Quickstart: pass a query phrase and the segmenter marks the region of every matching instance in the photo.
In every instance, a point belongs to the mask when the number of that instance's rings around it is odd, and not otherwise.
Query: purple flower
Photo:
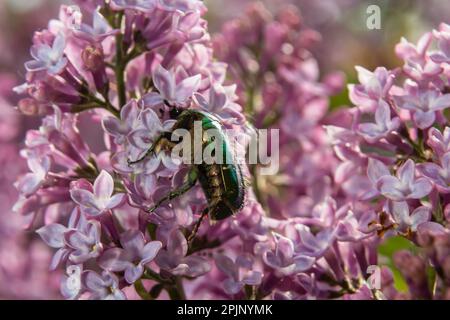
[[[384,67],[379,67],[373,72],[359,66],[355,66],[358,73],[358,77],[360,84],[356,85],[349,85],[350,97],[354,104],[360,106],[370,106],[378,104],[378,101],[385,98],[392,86],[395,76]]]
[[[109,36],[113,35],[119,32],[119,30],[112,30],[108,22],[98,10],[93,11],[93,21],[92,26],[85,24],[81,24],[80,28],[74,30],[75,35],[85,40],[100,43]]]
[[[103,169],[94,182],[93,189],[89,185],[87,189],[79,188],[73,188],[70,192],[73,201],[80,205],[84,212],[92,216],[97,216],[107,211],[115,208],[121,205],[125,199],[125,194],[121,193],[113,195],[114,189],[114,181],[110,174]]]
[[[391,119],[391,114],[389,105],[383,100],[380,100],[377,108],[375,112],[375,123],[362,123],[358,125],[358,131],[368,142],[373,143],[386,136],[391,132],[397,129],[400,125],[400,119],[397,117]]]
[[[162,247],[162,243],[159,241],[151,241],[146,244],[143,234],[137,230],[130,230],[120,235],[120,242],[123,249],[119,248],[113,248],[106,251],[99,259],[99,265],[106,270],[117,272],[120,271],[125,271],[125,280],[131,284],[138,280],[143,274],[145,265],[152,261],[156,256]]]
[[[396,176],[391,176],[388,169],[381,161],[374,159],[369,159],[368,171],[368,175],[374,185],[381,194],[394,201],[403,201],[409,199],[419,199],[431,193],[432,185],[425,177],[415,178],[415,164],[410,158],[400,167],[398,168]]]
[[[240,123],[243,119],[241,107],[235,103],[228,101],[227,93],[224,87],[218,84],[213,84],[209,90],[209,96],[207,100],[202,94],[196,93],[194,94],[194,98],[198,105],[207,112],[215,114],[221,119],[223,123],[232,124]],[[233,92],[234,95],[234,88],[232,88]]]
[[[177,230],[173,230],[170,234],[167,243],[166,248],[160,251],[160,252],[156,258],[156,262],[160,268],[170,272],[175,275],[181,275],[191,277],[198,277],[210,271],[210,266],[207,260],[202,257],[193,255],[187,256],[188,244],[185,237],[181,231]]]
[[[147,152],[147,151],[151,146],[154,141],[161,133],[170,131],[175,122],[174,120],[166,120],[163,124],[155,112],[151,109],[145,109],[142,113],[142,119],[143,127],[133,131],[129,136],[129,141],[133,146],[142,151],[138,153],[137,158],[141,158],[142,154]],[[164,150],[160,151],[147,158],[145,165],[145,173],[149,174],[155,172],[159,167],[161,163],[166,168],[173,172],[177,170],[180,164],[177,160],[172,158],[171,153]]]
[[[261,272],[253,270],[253,262],[251,257],[247,255],[242,255],[237,257],[235,261],[228,257],[221,254],[215,255],[215,262],[218,269],[225,274],[228,278],[223,282],[225,292],[231,295],[238,293],[246,285],[255,286],[260,284],[262,279],[263,274]]]
[[[101,227],[100,222],[93,220],[87,222],[86,226],[81,230],[70,230],[64,233],[65,243],[71,250],[72,248],[69,258],[73,263],[82,263],[89,260],[89,259],[98,257],[103,250],[103,245],[100,238],[101,234]]]
[[[419,62],[423,60],[430,45],[432,40],[432,36],[431,33],[427,32],[420,38],[416,45],[409,42],[402,36],[400,43],[397,44],[395,50],[397,55],[402,59],[408,61],[412,61]]]
[[[441,94],[441,91],[430,89],[428,90],[419,90],[415,95],[394,96],[395,99],[399,107],[413,112],[413,119],[418,128],[425,129],[431,126],[435,120],[435,112],[446,109],[446,108],[450,107],[450,94]]]
[[[417,208],[410,214],[409,207],[407,203],[402,201],[403,202],[393,202],[391,206],[391,213],[395,221],[398,225],[397,229],[401,232],[407,234],[410,232],[416,232],[418,227],[423,223],[429,221],[431,216],[431,209],[423,206]]]
[[[135,10],[145,12],[147,12],[153,9],[154,9],[157,4],[158,0],[112,0],[111,3],[111,7],[116,10]]]
[[[186,102],[199,88],[201,80],[201,75],[198,74],[191,77],[187,77],[180,81],[176,78],[177,75],[165,69],[160,65],[158,65],[153,73],[153,81],[155,86],[159,93],[152,92],[147,94],[143,98],[144,105],[152,107],[162,105],[166,100],[170,105],[181,106],[185,106]]]
[[[201,11],[204,7],[204,5],[202,1],[196,0],[159,0],[160,7],[161,7],[166,10],[169,10],[185,12],[193,10],[197,10]]]
[[[141,111],[142,111],[135,99],[131,99],[121,110],[120,115],[120,120],[115,117],[106,117],[102,122],[104,130],[108,133],[115,138],[115,143],[120,145],[125,143],[127,136],[134,130],[138,129],[141,124],[140,117]]]
[[[346,214],[339,217],[335,233],[337,240],[344,242],[355,242],[370,237],[375,229],[374,226],[369,225],[374,219],[369,220],[370,218],[374,218],[373,212],[368,212],[358,218],[352,210],[348,210]]]
[[[49,224],[37,230],[37,232],[46,244],[51,247],[58,249],[54,255],[50,265],[50,269],[54,269],[62,262],[68,259],[75,263],[82,263],[92,258],[97,257],[102,249],[102,245],[100,242],[100,225],[95,221],[87,221],[84,216],[78,209],[74,209],[70,217],[67,227],[63,225],[56,223]]]
[[[334,232],[331,228],[327,228],[322,230],[315,235],[311,232],[309,227],[300,224],[295,226],[295,227],[299,234],[300,239],[300,243],[297,249],[298,252],[312,257],[319,258],[326,252],[334,240],[335,236]]]
[[[51,161],[49,157],[45,156],[41,158],[34,154],[30,154],[29,158],[27,160],[28,166],[31,172],[26,174],[17,181],[15,185],[18,190],[25,196],[29,196],[37,191],[45,181],[48,173],[50,169]]]
[[[147,151],[154,141],[159,135],[165,132],[169,132],[173,126],[175,122],[174,120],[169,120],[162,122],[156,113],[152,109],[148,108],[142,112],[141,116],[142,126],[131,133],[129,137],[130,143],[137,148]]]
[[[69,265],[66,269],[66,275],[63,276],[61,280],[61,286],[60,290],[64,298],[72,300],[78,298],[81,292],[82,288],[82,278],[81,280],[83,270],[82,265]]]
[[[101,275],[100,275],[93,271],[84,271],[82,277],[83,283],[87,290],[91,294],[88,299],[95,300],[126,300],[125,294],[120,290],[119,285],[119,280],[116,275],[112,273],[107,271],[103,271]]]
[[[427,51],[432,41],[432,33],[426,33],[418,40],[417,46],[410,43],[404,38],[402,38],[400,43],[396,47],[396,53],[401,59],[405,60],[405,64],[403,68],[404,72],[413,80],[420,82],[433,79],[442,72],[443,69],[437,64],[432,61],[427,55]]]
[[[31,49],[31,55],[36,60],[29,61],[25,63],[27,71],[33,72],[46,70],[50,75],[55,75],[61,73],[67,65],[68,61],[64,56],[64,51],[66,44],[65,38],[62,33],[58,33],[54,40],[52,47],[48,45],[43,43],[34,45]]]
[[[450,152],[446,152],[441,158],[440,161],[440,165],[433,163],[429,162],[420,164],[418,166],[419,171],[425,176],[429,178],[435,185],[439,192],[446,193],[450,193]]]
[[[289,239],[278,234],[274,234],[275,247],[275,251],[268,251],[264,252],[263,259],[266,264],[272,268],[279,274],[283,276],[287,276],[305,271],[311,268],[311,267],[315,262],[315,258],[301,254],[302,253],[296,253],[294,249],[294,243]]]
[[[432,128],[429,129],[428,136],[427,144],[431,147],[438,157],[442,156],[449,151],[450,151],[450,127],[446,126],[442,134],[438,129],[432,127]]]
[[[434,36],[438,39],[438,48],[441,50],[439,51],[431,54],[430,57],[434,62],[439,63],[450,63],[450,25],[443,23],[439,26],[439,31],[435,31],[433,32]]]
[[[70,250],[66,248],[66,245],[64,241],[64,234],[70,229],[60,224],[55,223],[44,226],[36,231],[47,245],[53,248],[58,249],[53,257],[50,265],[50,269],[53,270],[63,261],[67,259],[68,255],[70,254]]]

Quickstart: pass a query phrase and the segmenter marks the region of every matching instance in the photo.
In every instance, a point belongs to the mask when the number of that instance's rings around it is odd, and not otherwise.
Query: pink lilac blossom
[[[399,235],[408,239],[423,251],[424,256],[419,256],[407,251],[397,251],[392,259],[410,288],[406,294],[398,292],[393,288],[393,277],[388,269],[382,272],[382,292],[387,299],[448,299],[448,278],[445,271],[436,278],[436,285],[441,291],[430,292],[426,276],[427,262],[437,249],[449,252],[441,247],[448,245],[448,202],[448,117],[446,110],[450,107],[448,62],[445,58],[445,34],[448,30],[448,25],[442,24],[437,31],[423,35],[415,46],[403,38],[396,48],[396,53],[404,62],[403,67],[391,70],[379,67],[373,73],[361,67],[357,67],[360,84],[349,86],[351,100],[356,106],[344,111],[351,120],[347,126],[337,125],[327,127],[330,140],[345,169],[340,172],[339,181],[351,180],[356,172],[366,181],[360,184],[359,200],[372,201],[370,207],[379,213],[364,221],[377,230],[379,236],[388,238],[394,235]],[[438,43],[439,51],[431,51],[432,42]],[[433,240],[439,238],[439,249]],[[433,268],[443,262],[432,263]]]
[[[27,222],[25,217],[13,213],[11,209],[18,194],[13,185],[17,176],[26,173],[26,162],[20,156],[18,147],[16,143],[20,129],[20,114],[14,109],[9,101],[9,97],[4,93],[11,89],[14,79],[4,73],[0,77],[0,115],[1,131],[0,146],[1,150],[0,161],[1,168],[0,177],[0,299],[39,299],[58,298],[58,272],[48,274],[48,268],[51,258],[51,251],[32,232],[23,229]],[[28,188],[27,192],[32,191]],[[30,174],[34,176],[35,172]]]
[[[26,63],[26,83],[15,90],[24,96],[17,106],[23,113],[42,116],[42,126],[27,133],[22,154],[30,169],[15,183],[20,195],[14,210],[26,218],[47,245],[57,250],[49,267],[64,269],[60,292],[68,299],[157,299],[164,290],[171,299],[221,298],[238,299],[363,299],[398,298],[389,270],[383,269],[382,288],[371,287],[369,267],[378,264],[378,246],[383,239],[399,234],[423,249],[433,264],[448,273],[448,227],[450,207],[447,202],[449,134],[446,115],[449,81],[445,56],[447,25],[423,37],[416,46],[404,40],[395,49],[405,63],[402,69],[377,68],[374,73],[358,66],[360,84],[349,86],[350,97],[356,107],[329,113],[329,98],[341,90],[344,80],[340,72],[322,76],[310,49],[321,35],[307,28],[295,8],[287,6],[274,15],[259,4],[250,5],[243,17],[228,22],[212,41],[203,17],[207,9],[202,1],[193,0],[77,1],[83,11],[62,5],[58,19],[50,21],[47,29],[34,33],[31,60]],[[166,150],[150,155],[136,165],[130,164],[144,155],[158,136],[174,126],[170,114],[172,108],[205,110],[220,119],[224,127],[244,136],[255,129],[280,129],[280,172],[271,176],[260,175],[260,165],[242,166],[243,173],[249,181],[244,208],[234,216],[214,224],[206,220],[197,225],[207,203],[199,185],[150,212],[150,208],[186,181],[190,167],[171,158]],[[427,261],[410,253],[397,252],[394,261],[410,285],[411,298],[440,298],[427,291],[424,273]],[[81,119],[101,129],[101,149],[80,130]],[[437,275],[438,286],[448,288],[448,276]],[[442,52],[432,53],[428,49],[434,39]],[[408,78],[402,84],[400,74]]]

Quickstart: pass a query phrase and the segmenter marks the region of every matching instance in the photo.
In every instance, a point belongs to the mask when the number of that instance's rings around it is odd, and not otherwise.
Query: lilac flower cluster
[[[379,242],[395,235],[406,238],[422,251],[417,255],[399,250],[393,260],[409,285],[409,298],[448,298],[449,265],[448,260],[450,207],[447,202],[450,156],[450,135],[445,110],[450,105],[449,82],[449,27],[443,24],[438,31],[425,35],[415,47],[403,39],[396,49],[406,65],[393,71],[379,68],[372,72],[358,66],[360,84],[350,86],[350,97],[356,107],[329,113],[329,98],[343,88],[344,78],[337,72],[321,78],[317,62],[308,50],[321,36],[305,27],[299,14],[293,7],[283,8],[274,16],[260,4],[253,4],[242,17],[228,22],[212,42],[203,17],[207,10],[201,0],[77,0],[78,6],[61,6],[59,19],[50,21],[47,29],[34,33],[31,60],[26,63],[26,83],[14,89],[21,94],[28,94],[17,105],[24,114],[42,116],[40,129],[28,131],[22,153],[30,170],[15,183],[21,195],[13,209],[27,218],[46,244],[56,250],[49,267],[65,269],[60,291],[67,299],[191,299],[195,298],[260,299],[374,299],[403,297],[394,289],[392,273],[383,267],[380,286],[373,285],[372,267],[377,266]],[[160,134],[175,125],[169,114],[172,107],[198,109],[215,115],[225,126],[245,136],[255,128],[280,128],[280,172],[272,176],[259,175],[261,165],[242,166],[243,173],[251,183],[247,188],[245,205],[237,215],[213,224],[206,221],[198,225],[207,202],[199,185],[148,212],[149,208],[186,183],[190,167],[176,160],[164,149],[135,164],[129,163],[142,158]],[[436,294],[424,279],[429,260],[436,271]],[[440,50],[433,52],[427,49],[435,39]],[[95,135],[80,128],[98,129]]]
[[[336,154],[342,162],[336,170],[335,178],[344,192],[355,200],[372,204],[365,220],[371,228],[376,230],[379,236],[391,237],[396,235],[408,239],[419,247],[425,248],[420,257],[406,251],[396,252],[394,261],[410,287],[407,296],[390,291],[389,298],[395,298],[397,294],[404,298],[448,298],[448,268],[445,264],[448,259],[448,224],[450,220],[448,196],[449,156],[448,140],[450,132],[447,110],[450,106],[450,79],[448,59],[450,27],[442,23],[438,30],[423,35],[415,46],[404,38],[396,47],[396,55],[405,62],[403,67],[394,70],[378,67],[372,72],[361,67],[356,67],[360,84],[349,85],[350,99],[357,106],[346,111],[347,125],[326,126]],[[425,274],[429,261],[437,273],[435,283],[428,283]],[[386,285],[392,282],[392,275],[386,272]],[[431,49],[433,42],[437,43],[437,52]],[[434,285],[437,289],[433,292],[428,289]]]
[[[10,102],[10,89],[14,84],[14,77],[3,73],[0,77],[0,145],[1,150],[0,161],[2,168],[0,175],[0,280],[0,298],[5,299],[25,298],[34,299],[57,297],[58,287],[58,273],[49,274],[47,268],[51,255],[50,250],[30,232],[24,232],[22,226],[25,221],[24,217],[13,214],[11,209],[18,194],[13,185],[17,176],[26,172],[26,164],[19,154],[19,149],[16,143],[20,128],[19,114],[13,108]]]
[[[57,20],[51,20],[46,29],[35,33],[31,50],[32,61],[26,62],[26,83],[14,89],[18,94],[28,94],[18,102],[18,109],[27,115],[43,116],[40,129],[27,131],[23,153],[30,171],[15,183],[20,195],[14,209],[28,220],[47,245],[55,249],[50,269],[65,268],[66,274],[62,281],[61,292],[67,298],[115,299],[134,298],[157,298],[160,294],[175,298],[186,297],[183,281],[200,277],[211,270],[214,261],[202,250],[218,246],[237,235],[239,222],[230,220],[210,228],[205,223],[201,226],[192,242],[188,243],[186,235],[192,231],[207,203],[200,188],[194,187],[187,196],[177,198],[150,214],[145,210],[187,179],[188,166],[176,162],[164,151],[149,157],[132,167],[127,161],[142,157],[160,133],[170,129],[175,121],[169,119],[169,108],[198,108],[214,114],[229,128],[245,132],[244,117],[236,101],[235,86],[224,86],[226,64],[214,61],[209,36],[202,15],[207,11],[201,1],[193,0],[174,1],[152,0],[135,1],[114,0],[108,1],[77,1],[78,6],[62,6]],[[104,145],[99,147],[98,139],[92,141],[80,130],[84,127],[96,126],[102,130]],[[239,219],[246,220],[262,214],[249,198],[249,206]]]

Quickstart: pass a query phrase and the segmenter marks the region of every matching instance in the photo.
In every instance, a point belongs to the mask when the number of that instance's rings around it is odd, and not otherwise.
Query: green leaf
[[[393,255],[400,250],[408,250],[414,252],[416,252],[418,248],[410,241],[403,237],[399,236],[395,236],[387,239],[380,245],[378,249],[378,253],[380,257],[381,264],[389,267],[393,274],[394,282],[394,287],[400,292],[408,292],[408,286],[404,278],[399,270],[395,266],[393,260]]]

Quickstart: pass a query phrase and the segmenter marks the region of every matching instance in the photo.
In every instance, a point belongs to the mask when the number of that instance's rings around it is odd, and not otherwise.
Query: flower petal
[[[139,265],[131,265],[126,268],[125,273],[125,280],[129,283],[131,284],[138,280],[142,275],[144,270],[144,268],[142,264],[137,264]]]
[[[50,224],[45,226],[41,228],[36,231],[44,241],[46,244],[53,248],[61,248],[65,246],[64,239],[64,234],[69,230],[64,226],[60,224],[53,223],[55,224]]]
[[[131,264],[129,255],[127,255],[126,251],[122,249],[118,248],[112,248],[103,253],[103,254],[98,260],[99,265],[105,270],[114,271],[123,271]]]
[[[114,187],[114,181],[112,177],[107,171],[103,170],[102,170],[98,177],[96,179],[93,186],[95,198],[101,198],[105,199],[110,198],[113,193]]]
[[[146,264],[154,259],[162,247],[162,243],[159,241],[151,241],[145,245],[141,252],[141,263],[145,265]]]
[[[372,158],[369,159],[369,160],[367,172],[369,178],[372,182],[373,184],[377,184],[378,181],[381,177],[390,175],[389,168],[388,170],[387,166],[380,161]]]
[[[174,77],[172,73],[165,69],[159,64],[153,74],[153,81],[155,86],[158,90],[161,95],[166,99],[170,100],[174,100],[175,96],[175,81]]]

